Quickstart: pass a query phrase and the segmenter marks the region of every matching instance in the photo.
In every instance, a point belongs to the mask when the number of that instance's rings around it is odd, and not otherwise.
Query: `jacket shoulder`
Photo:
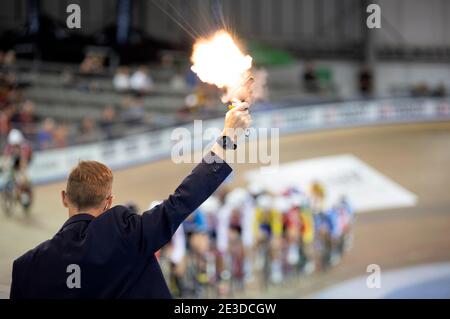
[[[98,222],[107,221],[112,222],[110,221],[116,222],[128,219],[131,216],[137,216],[137,214],[132,211],[127,207],[122,205],[116,205],[108,210],[108,211],[98,217],[93,221]]]
[[[10,298],[13,299],[24,298],[25,296],[21,293],[24,291],[24,287],[27,283],[27,276],[30,272],[30,267],[32,267],[32,263],[35,256],[41,251],[45,251],[48,247],[50,240],[47,240],[34,248],[28,251],[21,256],[14,260],[12,268],[12,281],[10,294]]]
[[[51,242],[51,239],[43,242],[34,248],[28,251],[14,261],[13,265],[26,265],[38,254],[48,249]]]
[[[113,231],[117,232],[121,235],[125,235],[137,227],[137,225],[139,222],[140,216],[132,211],[127,207],[120,205],[118,205],[113,207],[106,212],[100,216],[93,220],[92,224],[98,232],[101,229],[107,232]]]

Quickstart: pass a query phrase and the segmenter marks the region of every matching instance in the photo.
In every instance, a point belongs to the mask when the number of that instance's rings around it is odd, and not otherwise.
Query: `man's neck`
[[[103,213],[103,211],[98,209],[91,209],[81,210],[74,208],[69,207],[69,218],[79,214],[87,214],[97,217]]]

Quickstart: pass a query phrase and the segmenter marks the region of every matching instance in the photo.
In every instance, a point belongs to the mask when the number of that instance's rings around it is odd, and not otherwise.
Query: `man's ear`
[[[67,194],[66,193],[63,189],[61,192],[61,196],[62,202],[64,207],[68,208]]]
[[[112,204],[113,197],[112,195],[107,199],[106,204],[104,211],[105,211],[111,208]]]

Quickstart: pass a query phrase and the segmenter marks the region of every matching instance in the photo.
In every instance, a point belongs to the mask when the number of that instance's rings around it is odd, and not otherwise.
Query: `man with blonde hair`
[[[231,167],[225,162],[227,151],[235,149],[238,135],[250,125],[248,106],[244,103],[227,112],[223,133],[214,145],[212,149],[184,180],[169,198],[141,215],[136,214],[124,206],[112,206],[113,197],[112,193],[113,173],[107,166],[95,161],[81,161],[71,172],[68,178],[66,189],[61,192],[63,205],[68,209],[69,218],[53,238],[41,244],[14,261],[12,278],[11,299],[48,298],[170,298],[171,296],[154,253],[169,241],[183,220],[205,201],[219,186],[232,171]]]

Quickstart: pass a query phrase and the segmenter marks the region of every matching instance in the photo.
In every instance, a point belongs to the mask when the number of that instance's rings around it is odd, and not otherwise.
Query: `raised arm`
[[[146,212],[141,216],[138,215],[130,216],[136,232],[133,236],[138,244],[140,250],[146,253],[153,253],[159,249],[169,241],[181,223],[210,196],[211,196],[220,185],[232,171],[231,167],[225,162],[228,153],[233,151],[224,149],[219,143],[214,143],[210,153],[203,158],[202,162],[195,167],[189,176],[187,176],[177,188],[174,193],[159,205]],[[235,143],[240,134],[250,125],[251,121],[248,109],[248,105],[242,104],[227,112],[224,125],[223,136],[228,136],[233,143]]]
[[[187,176],[177,188],[174,193],[159,205],[144,213],[141,218],[142,228],[142,242],[146,247],[140,247],[145,251],[152,253],[156,251],[169,241],[180,224],[212,194],[232,171],[231,167],[226,162],[209,162],[210,158],[204,160],[195,167],[191,174]],[[213,152],[206,156],[213,157],[217,161],[219,158]]]

